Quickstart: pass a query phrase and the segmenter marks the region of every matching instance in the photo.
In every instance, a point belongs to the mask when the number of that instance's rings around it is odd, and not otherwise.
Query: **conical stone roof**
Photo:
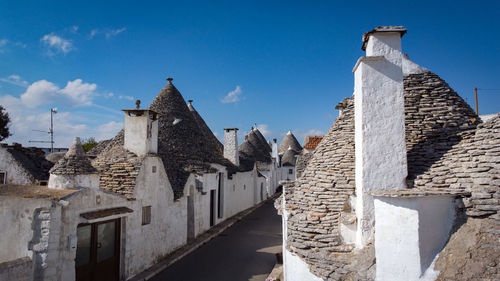
[[[163,88],[151,104],[149,108],[158,113],[158,154],[162,159],[176,198],[181,197],[185,183],[189,175],[193,171],[204,171],[210,169],[210,163],[217,163],[228,166],[231,166],[227,160],[223,158],[221,151],[214,142],[211,136],[214,137],[199,114],[196,113],[198,121],[195,118],[193,112],[189,109],[180,93],[170,80],[168,84]],[[201,129],[199,124],[203,123],[206,128]]]
[[[265,138],[260,131],[260,129],[259,131],[255,125],[255,127],[253,131],[256,135],[261,143],[263,144],[267,144],[267,142]],[[272,151],[271,147],[262,145],[264,146],[261,147],[266,150],[264,151],[270,152],[268,153],[272,152]]]
[[[288,149],[283,155],[281,159],[282,166],[295,166],[297,160],[296,155],[300,153],[294,150],[289,147]]]
[[[97,170],[91,165],[90,161],[84,151],[81,143],[80,138],[76,137],[72,145],[63,157],[54,165],[50,171],[51,174],[62,175],[67,175],[90,174],[96,174]]]
[[[285,136],[280,144],[279,149],[279,154],[281,154],[285,153],[288,149],[290,147],[294,150],[298,152],[299,152],[303,149],[302,148],[300,144],[295,137],[291,131],[288,131],[288,132]]]
[[[208,147],[207,148],[211,150],[217,150],[219,154],[223,155],[223,146],[222,144],[213,133],[206,123],[196,110],[192,104],[192,100],[189,100],[188,108],[192,114],[207,143]]]

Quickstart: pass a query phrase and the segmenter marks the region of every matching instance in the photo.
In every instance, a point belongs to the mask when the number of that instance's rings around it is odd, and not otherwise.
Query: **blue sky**
[[[474,86],[483,89],[500,89],[498,22],[499,1],[413,1],[409,3],[370,1],[73,1],[0,1],[0,104],[6,107],[13,120],[11,128],[14,135],[6,141],[28,144],[28,140],[46,140],[48,135],[31,130],[46,130],[49,125],[50,107],[57,107],[59,112],[55,117],[56,146],[68,146],[74,136],[104,138],[112,137],[123,125],[122,108],[134,107],[133,99],[140,99],[146,107],[166,83],[165,78],[170,77],[186,99],[193,99],[195,107],[215,133],[220,137],[224,127],[239,127],[242,135],[256,122],[268,138],[281,138],[291,129],[301,142],[305,134],[325,134],[337,115],[334,106],[345,97],[352,95],[354,81],[351,71],[358,57],[362,56],[361,35],[379,25],[403,25],[409,30],[403,39],[403,50],[414,61],[441,76],[472,105],[474,101]],[[479,90],[480,114],[499,112],[500,90],[486,91]]]

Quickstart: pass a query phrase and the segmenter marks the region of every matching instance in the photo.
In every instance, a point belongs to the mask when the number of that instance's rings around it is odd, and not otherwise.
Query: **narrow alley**
[[[236,224],[208,243],[164,270],[151,280],[158,281],[196,281],[200,280],[207,281],[264,281],[275,265],[276,259],[275,254],[281,251],[281,217],[277,214],[272,201],[267,201],[260,207]]]

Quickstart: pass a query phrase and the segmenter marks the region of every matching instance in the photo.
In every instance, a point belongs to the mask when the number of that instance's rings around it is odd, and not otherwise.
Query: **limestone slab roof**
[[[486,124],[482,125],[476,130],[479,121],[474,112],[460,96],[452,90],[446,82],[430,71],[421,73],[411,73],[404,76],[405,114],[408,169],[407,185],[411,188],[430,190],[440,189],[444,192],[454,189],[459,193],[473,187],[480,182],[498,191],[498,182],[493,181],[496,176],[486,177],[486,173],[491,173],[493,167],[498,167],[498,159],[492,153],[497,151],[488,143],[500,138],[500,130],[488,127],[489,137],[483,137],[484,145],[471,144],[474,137]],[[290,213],[288,224],[288,247],[311,266],[312,272],[323,278],[333,278],[343,271],[348,270],[351,260],[331,257],[350,253],[349,246],[343,243],[339,231],[339,225],[342,214],[351,212],[348,206],[349,195],[355,195],[354,105],[353,98],[347,98],[338,107],[343,111],[313,153],[301,176],[296,181],[286,207]],[[470,164],[471,159],[476,159],[477,164]],[[476,183],[467,183],[473,178]],[[473,170],[465,169],[469,164]],[[494,196],[495,191],[488,196]]]
[[[290,148],[283,154],[283,155],[281,159],[282,166],[295,166],[296,164],[297,158],[296,156],[300,153]]]
[[[84,151],[81,142],[79,138],[75,138],[75,139],[72,145],[66,153],[54,166],[50,171],[51,174],[62,175],[74,175],[93,174],[97,174],[98,171],[92,166],[90,161]]]
[[[363,44],[362,45],[362,51],[366,50],[366,48],[368,41],[370,35],[379,32],[398,32],[401,34],[401,38],[407,31],[407,29],[402,26],[378,26],[372,30],[364,33],[362,39]]]
[[[258,126],[256,126],[253,131],[255,133],[259,140],[261,144],[269,144],[266,146],[262,145],[262,147],[264,150],[265,148],[267,152],[270,153],[272,152],[272,147],[268,141],[266,141],[265,137],[263,135],[257,127]]]
[[[263,137],[259,137],[259,131],[253,128],[246,137],[245,141],[238,147],[240,162],[240,168],[244,171],[248,171],[252,169],[256,163],[258,170],[268,170],[269,165],[272,161],[269,150],[269,146]]]
[[[302,149],[301,145],[291,131],[288,131],[281,142],[278,150],[279,154],[281,154],[285,153],[288,149],[289,147],[293,150],[300,152]]]
[[[77,190],[63,190],[51,189],[46,186],[26,185],[20,185],[0,184],[0,196],[7,196],[24,198],[41,199],[47,199],[53,201],[58,201],[66,196],[71,194],[77,192]]]
[[[188,107],[192,114],[207,143],[208,146],[209,144],[209,149],[213,149],[217,150],[219,154],[223,155],[223,146],[222,144],[213,133],[206,123],[200,115],[196,110],[192,104],[192,100],[189,101]]]
[[[49,171],[54,164],[51,162],[45,159],[45,154],[40,148],[32,147],[24,147],[19,144],[15,144],[11,146],[4,146],[9,154],[15,159],[17,163],[27,171],[34,179],[39,180],[48,180],[49,176]]]
[[[181,94],[169,79],[168,84],[162,89],[148,108],[158,113],[158,155],[162,160],[176,199],[180,198],[183,194],[184,186],[191,172],[205,172],[214,171],[209,164],[213,163],[226,166],[230,174],[240,169],[223,157],[223,150],[220,143],[213,134],[200,116],[193,107],[189,108]],[[105,143],[98,145],[100,152],[92,162],[95,167],[101,172],[101,187],[125,195],[129,199],[134,199],[133,192],[135,185],[135,179],[138,174],[143,157],[139,157],[123,148],[124,135],[123,130],[118,133],[116,137]]]

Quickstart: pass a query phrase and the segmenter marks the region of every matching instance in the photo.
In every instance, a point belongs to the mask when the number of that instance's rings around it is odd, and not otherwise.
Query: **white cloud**
[[[107,28],[103,29],[92,29],[89,35],[89,39],[91,39],[100,34],[102,34],[104,35],[106,39],[110,39],[110,38],[118,35],[123,32],[127,30],[126,27],[121,27],[123,28],[111,29]]]
[[[111,121],[109,122],[101,125],[97,128],[95,136],[96,140],[102,140],[109,139],[113,137],[122,129],[123,129],[124,125],[122,122]]]
[[[70,28],[71,32],[76,33],[78,31],[79,27],[80,26],[75,25]]]
[[[10,95],[0,96],[0,102],[6,109],[11,119],[10,131],[14,134],[6,140],[10,142],[19,142],[26,146],[48,146],[48,144],[33,143],[29,143],[30,140],[35,140],[48,141],[48,135],[41,132],[35,132],[32,130],[47,130],[50,125],[50,112],[46,108],[42,109],[37,109],[29,108],[19,99]],[[82,123],[80,117],[68,112],[58,112],[54,117],[54,131],[56,146],[69,146],[75,136],[82,136],[86,134],[89,129],[87,125]]]
[[[49,104],[57,101],[64,102],[72,106],[91,105],[93,97],[98,94],[94,93],[98,85],[91,83],[82,83],[82,79],[76,79],[73,81],[69,81],[65,87],[61,89],[53,83],[45,80],[36,81],[27,88],[26,92],[21,95],[21,102],[28,107],[33,108],[43,104]]]
[[[0,78],[0,81],[3,82],[18,86],[22,87],[26,87],[28,86],[28,82],[24,80],[22,80],[20,76],[15,74],[13,74],[5,78]]]
[[[93,83],[92,84],[88,83],[82,83],[82,79],[76,79],[73,81],[68,81],[67,86],[59,91],[61,94],[66,95],[77,105],[88,105],[92,104],[92,101],[97,85]]]
[[[6,50],[4,48],[6,47],[9,41],[6,39],[0,39],[0,53],[2,53]]]
[[[49,49],[47,54],[49,55],[53,55],[56,53],[61,53],[66,54],[71,51],[75,49],[72,42],[68,40],[54,34],[54,33],[44,35],[41,39],[41,40]]]
[[[304,140],[306,136],[323,136],[324,134],[324,132],[318,129],[313,129],[305,130],[301,129],[297,129],[293,131],[294,136],[296,137],[299,142],[303,141]],[[283,137],[286,133],[286,132],[282,134]]]
[[[257,129],[261,132],[264,137],[267,138],[271,137],[272,133],[273,132],[269,129],[267,124],[259,124],[258,126],[257,124]]]
[[[115,36],[125,31],[126,31],[126,27],[121,27],[123,28],[116,29],[112,29],[105,32],[105,37],[109,39],[110,37]]]
[[[238,84],[235,89],[232,91],[231,91],[222,99],[221,100],[222,103],[235,103],[239,101],[240,101],[240,97],[242,93],[241,87]]]
[[[18,41],[13,42],[7,39],[0,39],[0,53],[4,53],[9,45],[18,47],[25,48],[27,47],[26,44],[23,43]]]
[[[134,99],[134,97],[130,96],[119,95],[118,98],[121,99],[125,99],[131,101],[135,100]]]

